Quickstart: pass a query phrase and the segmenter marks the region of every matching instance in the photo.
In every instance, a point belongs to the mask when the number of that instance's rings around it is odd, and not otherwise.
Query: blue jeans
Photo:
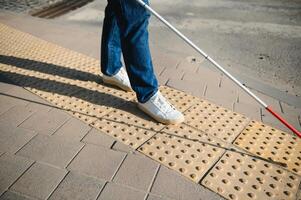
[[[148,26],[150,15],[150,13],[141,6],[134,0],[109,0],[105,12],[105,16],[103,24],[102,42],[101,49],[101,69],[102,73],[108,76],[114,75],[119,71],[122,66],[121,59],[121,52],[123,55],[125,65],[130,81],[133,90],[136,92],[137,98],[140,103],[144,103],[150,99],[158,90],[158,83],[153,68],[148,39]],[[143,0],[147,3],[148,3],[148,0]]]

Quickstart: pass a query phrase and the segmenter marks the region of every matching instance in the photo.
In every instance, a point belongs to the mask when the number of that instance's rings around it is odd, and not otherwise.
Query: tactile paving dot
[[[194,142],[190,140],[186,139],[182,139],[171,135],[163,134],[157,134],[139,148],[139,151],[153,159],[161,163],[169,168],[173,169],[194,182],[199,182],[204,175],[215,163],[221,156],[224,150],[220,148],[214,147],[205,143],[198,142]]]
[[[256,199],[261,200],[265,199],[280,200],[284,200],[295,199],[301,178],[290,172],[264,161],[253,158],[249,156],[231,152],[226,152],[225,154],[207,175],[202,182],[204,186],[218,193],[224,197],[231,200],[251,200]]]
[[[243,131],[235,141],[234,144],[258,156],[287,164],[287,169],[297,174],[301,175],[301,140],[287,133],[281,131],[269,126],[256,121],[252,121]]]
[[[204,100],[199,100],[199,103],[192,107],[188,110],[184,112],[185,118],[185,123],[197,129],[219,138],[227,142],[231,142],[240,134],[242,130],[246,127],[250,120],[244,116]]]
[[[162,94],[165,98],[169,100],[169,102],[175,106],[176,108],[182,112],[183,112],[192,106],[196,104],[199,100],[198,98],[175,89],[165,86],[161,86],[159,89]]]

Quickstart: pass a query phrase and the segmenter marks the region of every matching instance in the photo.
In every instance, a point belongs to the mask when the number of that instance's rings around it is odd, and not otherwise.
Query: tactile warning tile
[[[256,121],[252,121],[243,131],[235,141],[234,144],[256,155],[264,158],[271,159],[278,162],[284,163],[287,165],[287,169],[297,174],[301,175],[301,140],[287,133],[281,131],[269,126]]]
[[[153,159],[161,163],[169,168],[174,170],[178,172],[184,176],[197,183],[204,175],[215,163],[221,156],[223,154],[224,150],[220,148],[209,145],[207,143],[197,142],[192,141],[188,139],[181,138],[170,135],[164,134],[157,134],[139,148],[139,151]]]
[[[151,138],[158,131],[162,130],[164,127],[164,125],[154,121],[148,116],[138,109],[135,102],[128,102],[117,109],[115,109],[107,114],[100,119],[91,124],[94,127],[109,135],[114,137],[121,142],[127,145],[130,145],[134,150]]]
[[[169,100],[176,108],[182,112],[183,112],[192,106],[196,104],[199,100],[198,98],[175,89],[165,86],[161,86],[159,89],[163,96]]]
[[[28,67],[36,67],[36,64],[39,64],[40,70],[42,66],[48,63],[58,70],[63,69],[62,67],[73,69],[83,72],[82,75],[88,73],[96,75],[100,74],[100,67],[99,61],[90,57],[84,55],[64,48],[49,42],[42,40],[31,35],[17,30],[2,24],[0,24],[0,49],[1,59],[13,61],[18,64],[25,63],[23,62],[32,64]]]
[[[262,160],[256,159],[249,156],[231,152],[226,152],[225,154],[208,174],[202,182],[203,185],[226,198],[232,200],[249,200],[256,199],[260,200],[264,199],[279,200],[284,200],[295,199],[300,182],[300,177],[290,172]]]
[[[201,142],[209,144],[209,145],[221,148],[229,148],[230,144],[229,144],[222,140],[206,133],[201,131],[182,123],[183,124],[175,125],[170,125],[166,126],[162,131],[159,132],[163,133],[177,137],[185,139],[189,139],[189,140],[197,142]]]
[[[244,116],[204,100],[199,100],[199,102],[188,110],[184,112],[185,118],[185,123],[197,129],[207,133],[223,140],[230,143],[240,134],[242,130],[246,127],[250,120]]]

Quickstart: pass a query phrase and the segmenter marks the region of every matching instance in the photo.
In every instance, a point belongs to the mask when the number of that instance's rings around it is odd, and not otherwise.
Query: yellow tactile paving
[[[301,140],[286,133],[269,126],[256,121],[252,121],[243,131],[235,141],[234,144],[258,156],[287,164],[287,169],[297,174],[301,175]]]
[[[197,129],[219,138],[227,142],[232,142],[241,132],[243,130],[250,120],[244,116],[224,108],[216,105],[205,100],[199,100],[199,102],[184,113],[185,115],[185,123]]]
[[[255,199],[262,200],[285,200],[296,199],[296,195],[300,182],[300,177],[290,172],[269,163],[249,156],[231,152],[226,152],[225,154],[213,168],[202,182],[203,185],[218,193],[228,199],[235,200],[251,200]]]
[[[197,142],[201,142],[206,143],[212,146],[227,148],[229,148],[229,144],[213,136],[210,136],[209,134],[198,130],[183,123],[175,126],[176,125],[170,125],[165,127],[161,132],[166,134],[185,139],[188,139]]]
[[[83,72],[88,72],[96,75],[100,73],[99,65],[99,61],[90,57],[82,55],[82,54],[72,51],[66,49],[57,45],[41,40],[29,34],[24,33],[16,30],[5,25],[1,24],[0,29],[0,39],[1,37],[0,46],[2,47],[0,50],[1,55],[10,56],[14,59],[14,62],[33,61],[32,64],[39,62],[46,63],[50,63],[59,67],[61,66],[73,69],[76,69]]]
[[[30,35],[0,24],[0,66],[1,74],[19,85],[36,94],[94,127],[139,151],[168,167],[177,171],[194,182],[198,182],[203,179],[203,184],[214,191],[229,199],[249,199],[263,197],[267,199],[289,199],[296,194],[296,188],[300,180],[300,141],[289,135],[272,128],[250,120],[244,116],[177,90],[164,86],[159,89],[167,99],[186,115],[186,122],[175,126],[167,126],[157,123],[137,109],[134,92],[124,92],[118,89],[102,84],[100,78],[99,61],[42,40]],[[228,152],[220,159],[226,150],[237,149],[232,145],[233,139],[235,144],[245,150],[262,157],[288,164],[288,169],[295,173],[288,172],[271,163],[234,153]],[[272,185],[267,189],[264,181],[270,181]],[[231,173],[231,178],[225,179]],[[249,177],[249,173],[255,175]]]
[[[199,142],[194,142],[190,140],[177,137],[171,135],[163,134],[157,134],[148,141],[141,147],[140,146],[139,151],[168,167],[175,170],[180,173],[184,176],[197,183],[212,166],[221,156],[224,151],[220,148],[214,147],[205,143]]]

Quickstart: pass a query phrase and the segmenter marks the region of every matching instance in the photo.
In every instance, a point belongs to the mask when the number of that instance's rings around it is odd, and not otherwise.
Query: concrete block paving
[[[295,163],[299,163],[301,152],[295,152],[286,162],[287,166],[277,162],[269,156],[255,152],[236,142],[236,138],[242,138],[252,122],[249,118],[230,110],[235,109],[235,103],[239,103],[239,95],[228,83],[222,81],[222,77],[204,69],[200,70],[196,66],[187,71],[185,66],[190,64],[195,65],[189,58],[174,65],[176,70],[184,74],[167,76],[174,69],[162,67],[161,76],[173,80],[182,80],[183,84],[177,85],[176,81],[170,85],[181,86],[185,90],[185,81],[194,76],[194,81],[198,81],[197,76],[191,73],[209,73],[203,85],[205,89],[204,96],[209,98],[213,90],[224,87],[231,94],[230,99],[224,99],[216,103],[220,106],[165,86],[161,87],[162,93],[185,114],[188,121],[181,125],[167,128],[150,120],[133,107],[127,105],[134,105],[132,94],[128,95],[94,82],[93,77],[99,75],[99,70],[95,67],[98,62],[88,57],[34,37],[1,24],[0,33],[1,53],[14,59],[32,60],[38,66],[30,70],[14,62],[4,64],[0,63],[0,69],[6,77],[15,83],[25,87],[48,101],[61,109],[45,104],[41,110],[34,106],[27,107],[28,101],[15,102],[0,115],[0,120],[4,127],[8,124],[13,127],[0,135],[4,141],[9,141],[12,148],[6,147],[0,150],[6,152],[0,156],[1,167],[0,176],[5,178],[1,185],[1,198],[67,199],[176,199],[245,199],[259,196],[266,199],[285,196],[293,200],[297,193],[301,178]],[[249,184],[244,191],[244,182],[248,183],[257,179],[261,188],[271,187],[259,173],[285,174],[290,180],[286,182],[276,180],[273,186],[275,192],[249,191]],[[120,103],[114,104],[101,115],[94,115],[98,101],[93,101],[87,96],[92,92],[96,95],[101,92],[112,97],[117,94]],[[59,67],[59,76],[42,68],[44,61]],[[249,168],[254,170],[254,176],[245,175],[243,181],[239,178],[248,172]],[[235,162],[248,164],[232,167],[230,161],[237,158]],[[299,144],[299,140],[284,132],[285,136]],[[78,116],[88,115],[94,112],[90,121]],[[227,177],[228,172],[234,174],[231,179],[231,184],[225,187],[230,181]],[[138,153],[137,149],[147,156],[160,162],[160,164]],[[234,105],[232,109],[223,108],[229,102]],[[1,88],[5,92],[10,91],[8,86],[4,84]],[[211,159],[197,159],[200,153]],[[152,145],[151,151],[143,151],[146,147]],[[92,78],[91,83],[86,83],[86,77]],[[278,137],[276,142],[282,142],[284,137]],[[40,47],[38,52],[27,50]],[[235,184],[239,182],[242,184],[238,190]],[[15,43],[23,45],[10,45],[13,38]],[[75,74],[90,73],[82,77]],[[256,133],[262,133],[264,129],[258,129]],[[154,142],[160,138],[160,145]],[[39,86],[39,81],[47,84]],[[50,83],[56,83],[55,89]],[[63,94],[56,97],[56,92]],[[4,101],[11,97],[4,96]],[[89,104],[89,109],[82,108]],[[19,133],[22,137],[15,139]],[[67,87],[69,92],[63,92]],[[212,100],[218,98],[212,95]],[[232,156],[234,151],[238,156]],[[11,156],[8,152],[17,154]],[[170,161],[164,162],[167,157]],[[71,105],[69,99],[73,98]],[[48,111],[47,106],[52,107]],[[249,142],[247,138],[244,144]],[[233,168],[227,171],[227,167]],[[71,92],[70,88],[76,90]],[[276,179],[281,179],[275,175]]]

